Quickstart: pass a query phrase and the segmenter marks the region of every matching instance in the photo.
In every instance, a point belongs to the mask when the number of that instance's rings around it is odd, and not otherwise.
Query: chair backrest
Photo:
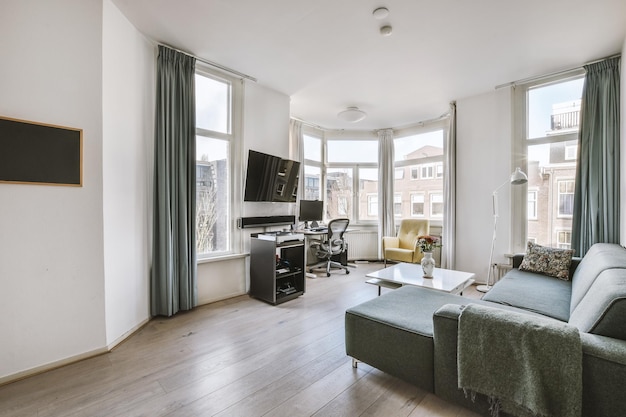
[[[420,236],[429,234],[429,220],[425,219],[403,219],[401,221],[397,236],[399,240],[399,247],[405,249],[414,249],[416,240]]]
[[[332,219],[328,224],[328,245],[331,253],[335,254],[340,253],[343,249],[343,235],[347,229],[349,224],[349,219],[346,218]]]

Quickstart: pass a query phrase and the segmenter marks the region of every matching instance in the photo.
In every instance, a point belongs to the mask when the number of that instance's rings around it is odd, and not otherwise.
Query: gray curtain
[[[592,245],[598,242],[619,243],[620,217],[619,207],[620,189],[620,71],[619,57],[584,66],[586,74],[583,90],[581,109],[575,196],[574,201],[571,247],[576,250],[576,256],[583,256]]]
[[[396,236],[395,226],[394,205],[394,154],[393,129],[384,129],[378,131],[379,143],[378,151],[379,165],[378,182],[379,186],[378,195],[378,207],[379,221],[378,230],[379,234],[378,245],[379,243],[378,252],[382,260],[382,237],[387,236]]]
[[[447,135],[445,139],[444,148],[445,167],[444,176],[444,213],[442,237],[441,260],[441,267],[447,269],[455,269],[455,247],[456,225],[456,125],[456,102],[451,102],[450,105]]]
[[[196,185],[195,162],[196,158],[195,131],[195,59],[191,57],[159,45],[157,68],[155,142],[153,252],[151,278],[151,315],[171,316],[179,311],[192,309],[197,303],[195,231]]]

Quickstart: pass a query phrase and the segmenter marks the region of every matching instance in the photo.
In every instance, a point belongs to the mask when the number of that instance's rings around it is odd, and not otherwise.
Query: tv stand
[[[304,241],[299,239],[280,242],[276,240],[267,240],[254,233],[251,239],[250,264],[250,288],[249,295],[275,305],[297,298],[305,292],[305,266]]]

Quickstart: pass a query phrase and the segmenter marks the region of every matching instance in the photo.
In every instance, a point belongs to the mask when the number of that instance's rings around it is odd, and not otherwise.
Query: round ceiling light
[[[358,122],[364,119],[368,114],[361,110],[356,107],[349,107],[345,110],[339,112],[337,116],[342,120],[347,122],[354,123]]]
[[[389,13],[389,10],[385,7],[379,7],[374,10],[372,14],[373,14],[374,18],[379,20],[387,17]]]

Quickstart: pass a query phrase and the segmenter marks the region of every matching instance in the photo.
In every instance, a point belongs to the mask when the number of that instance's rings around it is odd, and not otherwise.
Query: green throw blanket
[[[553,320],[471,303],[464,308],[459,319],[458,334],[458,386],[474,397],[477,392],[487,395],[492,405],[492,415],[498,415],[500,410],[516,416],[560,416],[577,417],[581,415],[582,387],[582,349],[578,330],[571,325]]]

